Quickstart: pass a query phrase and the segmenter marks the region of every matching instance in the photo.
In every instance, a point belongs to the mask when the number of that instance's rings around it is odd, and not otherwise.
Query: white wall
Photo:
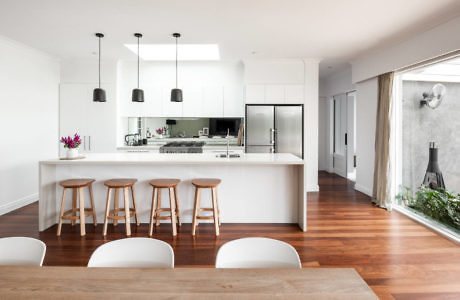
[[[459,33],[460,23],[460,16],[432,29],[415,36],[399,44],[380,49],[362,57],[356,59],[352,62],[353,70],[353,82],[358,82],[392,71],[434,58],[448,53],[460,49],[460,37]]]
[[[328,130],[327,132],[328,126],[328,97],[319,97],[318,110],[319,117],[318,122],[318,170],[323,171],[328,170],[327,163],[327,157],[328,155],[327,150]]]
[[[58,60],[44,53],[6,38],[0,37],[0,123],[2,143],[0,150],[0,215],[38,200],[38,161],[44,159],[55,158],[58,154],[58,89],[60,69]]]
[[[319,191],[318,180],[318,84],[319,81],[318,74],[319,59],[275,59],[273,60],[254,60],[244,61],[245,72],[244,75],[246,85],[251,84],[300,84],[304,85],[304,158],[306,166],[306,187],[307,191]]]
[[[372,195],[374,170],[375,142],[376,119],[378,96],[378,81],[376,77],[357,84],[356,109],[356,152],[357,156],[356,179],[355,189],[356,189],[370,196]]]

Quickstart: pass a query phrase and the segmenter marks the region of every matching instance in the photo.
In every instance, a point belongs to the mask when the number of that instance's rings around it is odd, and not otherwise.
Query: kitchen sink
[[[240,154],[230,154],[229,153],[228,158],[239,158],[240,156]],[[227,158],[227,154],[220,154],[216,155],[216,157],[221,158]]]

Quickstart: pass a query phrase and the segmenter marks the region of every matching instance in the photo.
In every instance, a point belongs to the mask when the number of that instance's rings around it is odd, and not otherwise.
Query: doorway
[[[337,95],[333,97],[333,169],[335,173],[354,182],[356,178],[356,140],[355,136],[356,130],[356,91],[352,91],[347,93]]]

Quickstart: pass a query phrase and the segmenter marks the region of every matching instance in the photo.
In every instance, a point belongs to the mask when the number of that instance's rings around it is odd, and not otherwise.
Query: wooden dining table
[[[148,298],[163,299],[248,299],[306,299],[311,298],[318,299],[378,299],[374,293],[354,269],[350,268],[315,268],[293,269],[226,269],[204,268],[151,269],[131,268],[97,268],[75,267],[39,267],[1,266],[0,271],[0,299],[22,299],[26,298],[43,299],[142,299]]]

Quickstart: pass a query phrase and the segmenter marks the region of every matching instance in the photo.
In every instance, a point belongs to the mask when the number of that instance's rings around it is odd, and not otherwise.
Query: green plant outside
[[[402,192],[396,196],[396,199],[400,200],[401,204],[420,212],[444,224],[460,230],[460,194],[456,194],[442,189],[434,190],[424,186],[420,186],[414,194],[409,187],[404,187]]]

